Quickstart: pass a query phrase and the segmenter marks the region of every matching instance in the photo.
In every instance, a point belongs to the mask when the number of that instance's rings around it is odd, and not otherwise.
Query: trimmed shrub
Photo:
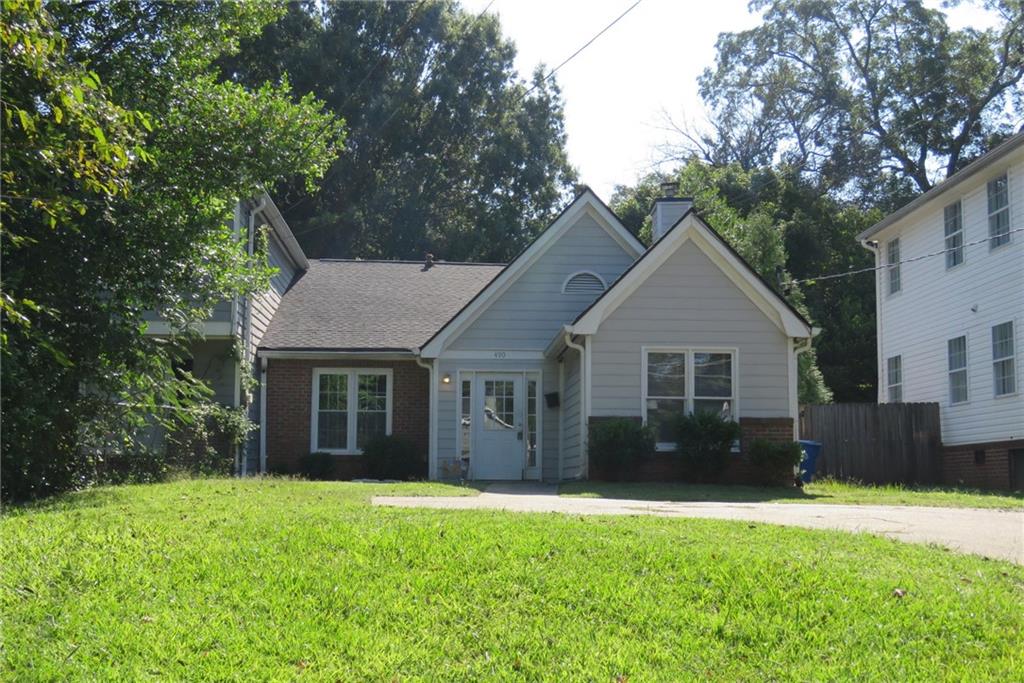
[[[700,411],[692,414],[677,416],[673,425],[677,443],[677,450],[689,475],[699,478],[715,477],[728,466],[734,442],[740,437],[741,431],[738,423],[722,417],[716,413]]]
[[[607,477],[617,478],[623,475],[629,468],[652,454],[655,446],[655,440],[653,430],[638,421],[626,418],[616,418],[600,421],[590,425],[588,453],[591,463],[597,467],[601,474]]]
[[[773,485],[793,482],[793,467],[799,465],[802,459],[802,451],[799,443],[793,441],[778,443],[759,438],[752,440],[748,448],[748,452],[751,464],[760,471],[763,483]]]
[[[302,455],[299,460],[298,473],[305,479],[318,481],[331,480],[335,478],[336,460],[339,457],[352,457],[350,456],[339,456],[335,454],[323,452],[316,452]]]
[[[413,442],[406,438],[394,435],[373,437],[363,448],[363,453],[370,477],[378,479],[391,479],[404,480],[421,478],[425,475],[424,460],[419,450]]]

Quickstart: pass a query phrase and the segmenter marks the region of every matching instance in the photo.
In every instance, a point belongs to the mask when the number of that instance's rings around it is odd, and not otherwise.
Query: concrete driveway
[[[666,517],[686,517],[749,521],[810,528],[872,533],[907,542],[939,544],[956,551],[1024,564],[1024,512],[957,508],[861,505],[687,502],[662,502],[619,499],[559,497],[556,485],[522,484],[494,484],[477,497],[373,497],[372,504],[382,506],[445,509],[502,510],[516,512],[552,512],[581,515],[652,515]]]

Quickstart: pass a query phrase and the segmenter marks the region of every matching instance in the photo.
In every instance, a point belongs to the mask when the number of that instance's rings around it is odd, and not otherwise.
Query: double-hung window
[[[902,356],[898,355],[887,359],[887,377],[888,403],[898,403],[903,401],[902,382]]]
[[[901,291],[900,249],[900,242],[899,238],[895,238],[887,243],[887,247],[886,262],[888,266],[888,288],[889,294],[894,294]]]
[[[951,405],[968,401],[967,356],[967,336],[961,336],[947,341],[947,356],[949,387],[949,398]]]
[[[391,433],[392,409],[392,371],[387,369],[357,368],[316,368],[313,375],[311,421],[311,452],[358,453],[374,437]]]
[[[988,215],[989,231],[989,244],[991,250],[1008,243],[1010,239],[1009,204],[1007,175],[1003,175],[990,181],[987,185]]]
[[[959,200],[944,208],[944,232],[946,252],[945,256],[946,268],[951,268],[963,263],[964,259],[963,218],[962,213],[962,204]]]
[[[643,415],[645,422],[654,429],[658,448],[664,450],[673,448],[675,439],[672,427],[673,417],[679,414],[700,411],[714,412],[730,419],[735,419],[737,389],[735,352],[731,350],[707,349],[673,348],[669,349],[644,349],[643,366]]]
[[[1015,345],[1013,323],[1009,321],[992,327],[992,347],[994,390],[995,396],[1003,396],[1012,394],[1016,392]]]

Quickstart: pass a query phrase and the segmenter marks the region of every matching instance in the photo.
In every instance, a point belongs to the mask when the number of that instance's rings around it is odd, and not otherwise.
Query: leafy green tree
[[[557,85],[534,73],[530,85],[519,79],[514,69],[515,46],[502,36],[497,18],[467,13],[450,0],[421,0],[417,2],[290,4],[287,13],[257,37],[243,42],[241,52],[221,62],[225,78],[248,85],[289,77],[296,93],[313,93],[347,123],[349,152],[336,160],[316,193],[287,182],[278,189],[283,211],[306,252],[317,257],[419,258],[428,250],[447,260],[505,260],[512,256],[545,225],[576,179],[566,157],[562,105]]]
[[[174,370],[194,323],[208,316],[216,302],[265,286],[270,273],[263,258],[252,258],[229,224],[234,203],[289,175],[311,181],[325,172],[341,141],[340,123],[311,97],[295,99],[285,83],[249,88],[218,81],[212,60],[234,49],[241,36],[254,35],[279,11],[266,3],[164,3],[160,2],[42,3],[37,0],[4,0],[2,30],[5,58],[2,91],[3,156],[2,239],[3,254],[2,495],[7,499],[44,495],[89,482],[105,456],[132,448],[133,431],[159,406],[172,406],[169,419],[182,420],[203,412],[209,391],[188,373]],[[173,328],[169,339],[146,337],[143,312],[161,310]]]
[[[700,78],[701,95],[712,109],[716,125],[710,134],[690,136],[690,145],[715,164],[738,162],[751,169],[780,159],[829,191],[846,190],[885,210],[956,171],[1011,133],[1024,111],[1024,5],[1018,0],[989,0],[983,4],[1001,19],[993,29],[950,29],[943,13],[918,1],[896,0],[753,0],[751,10],[764,12],[762,23],[753,29],[718,36],[716,64]]]

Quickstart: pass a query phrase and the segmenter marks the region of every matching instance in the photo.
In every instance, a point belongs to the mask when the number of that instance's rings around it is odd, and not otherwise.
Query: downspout
[[[252,294],[247,294],[241,332],[242,342],[242,358],[238,364],[238,380],[236,386],[239,393],[242,372],[252,372],[253,368],[250,362],[250,342],[252,318]],[[254,253],[255,239],[255,215],[266,208],[268,199],[264,196],[257,205],[248,211],[247,246],[247,255],[251,257]],[[240,458],[241,464],[240,470],[241,476],[247,476],[249,441],[247,437],[243,444]],[[251,398],[248,394],[242,398],[247,409],[251,402]]]
[[[230,320],[231,334],[234,335],[239,323],[239,295],[234,295],[231,300]],[[232,222],[232,230],[233,236],[238,237],[240,233],[241,223],[241,202],[235,204],[235,207]],[[240,384],[237,377],[238,369],[237,360],[235,365],[236,377],[233,388],[232,407],[237,408],[240,404]],[[241,469],[240,456],[238,450],[237,445],[233,444],[229,447],[233,451],[234,469],[236,475],[241,474]]]
[[[876,402],[881,403],[883,386],[882,378],[883,358],[882,315],[882,303],[881,288],[879,280],[881,254],[879,242],[865,239],[860,241],[861,246],[873,253],[875,270],[874,275],[875,280],[876,344],[876,379],[877,383]]]
[[[415,352],[415,361],[419,366],[428,370],[429,382],[429,416],[428,439],[428,479],[437,480],[437,456],[435,439],[437,430],[436,420],[437,404],[435,368],[435,364],[424,360],[419,356],[420,352],[418,348]]]
[[[814,337],[821,331],[817,328],[812,328],[811,335],[804,340],[805,344],[801,346],[797,344],[798,340],[793,338],[793,351],[795,359],[794,362],[796,375],[795,384],[795,393],[792,399],[796,409],[794,413],[793,428],[794,441],[799,440],[800,434],[799,387],[799,356],[811,349]]]
[[[587,422],[586,407],[587,385],[588,379],[585,375],[585,347],[573,341],[571,329],[565,325],[564,341],[567,347],[578,351],[580,359],[580,426],[581,472],[588,470],[586,464],[589,459],[587,451]]]
[[[266,446],[267,407],[267,391],[266,382],[269,359],[265,358],[259,358],[260,364],[260,412],[259,435],[259,469],[260,473],[265,475],[267,473],[266,466],[267,457]]]

